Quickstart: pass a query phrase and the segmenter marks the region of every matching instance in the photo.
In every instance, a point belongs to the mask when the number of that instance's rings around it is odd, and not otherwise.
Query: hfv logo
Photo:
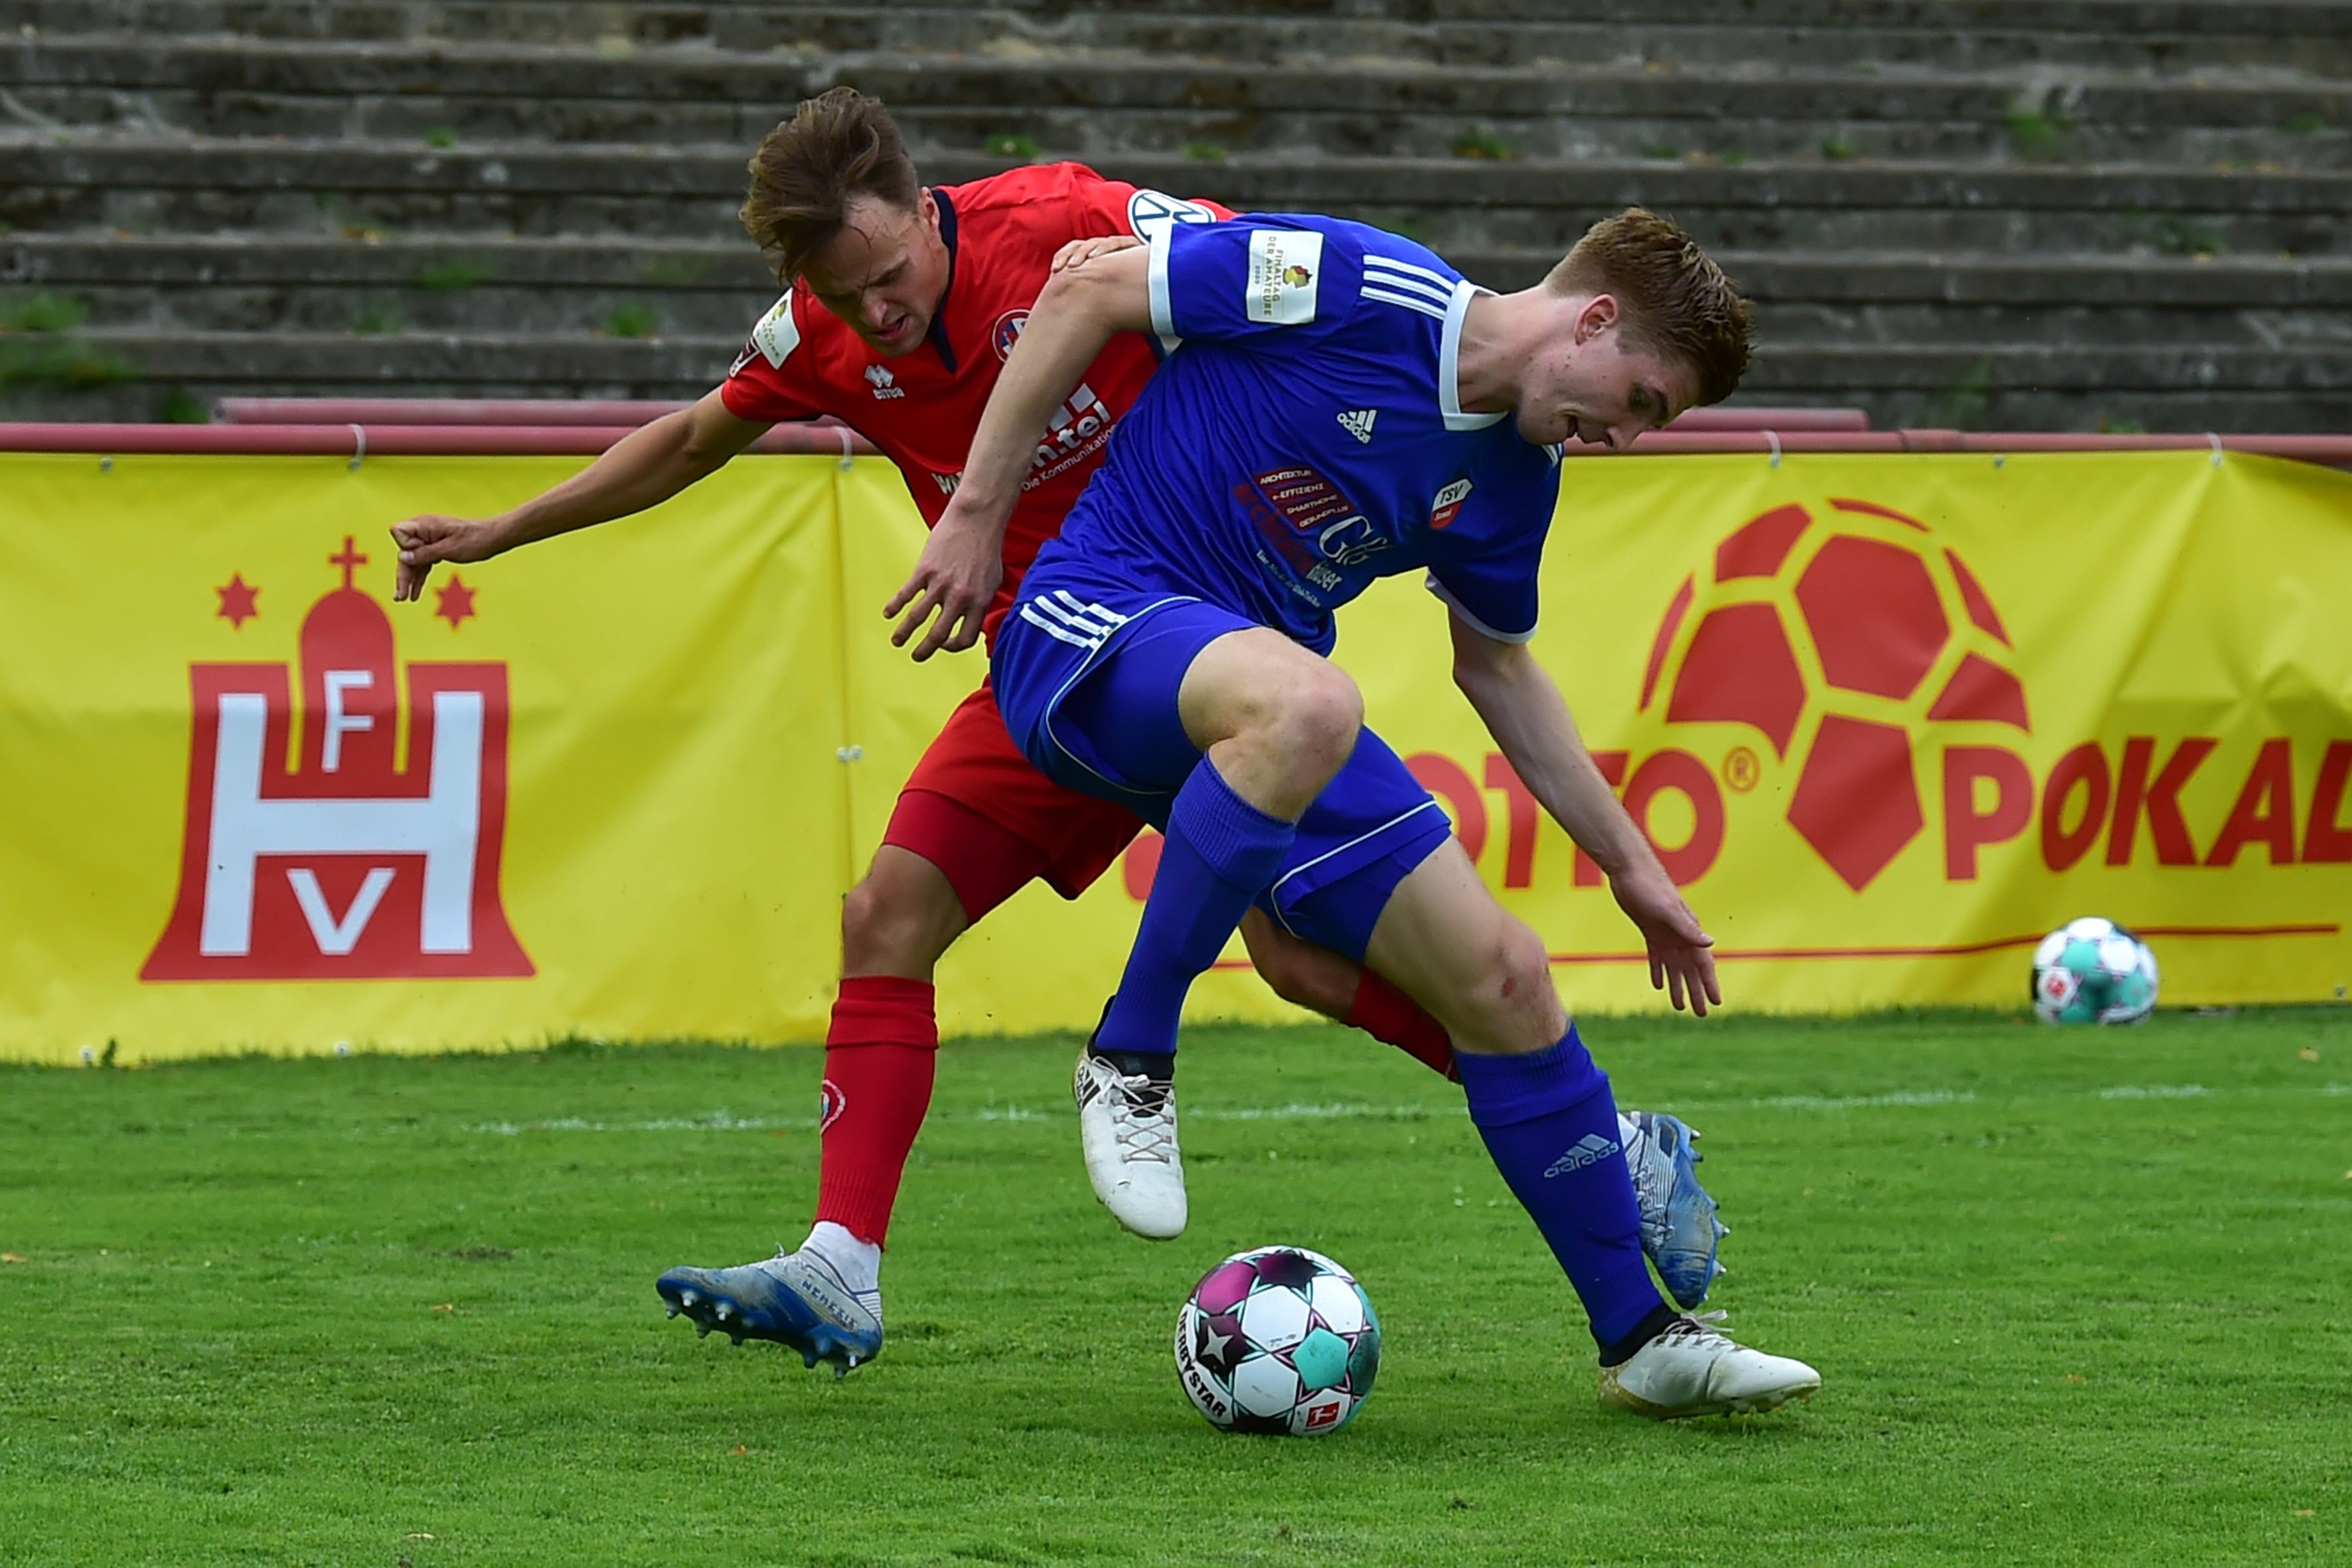
[[[507,796],[507,668],[502,663],[408,663],[404,749],[392,626],[380,604],[352,584],[353,568],[366,563],[348,537],[335,558],[344,582],[313,604],[299,629],[300,703],[286,663],[192,663],[193,731],[180,885],[167,926],[140,973],[147,981],[530,976],[534,969],[509,925],[498,893]]]

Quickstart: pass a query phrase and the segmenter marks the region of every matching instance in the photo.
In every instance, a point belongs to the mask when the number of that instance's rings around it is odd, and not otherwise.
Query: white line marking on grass
[[[1180,1109],[1181,1119],[1234,1121],[1350,1119],[1424,1120],[1450,1108],[1426,1105],[1378,1105],[1360,1103],[1290,1104],[1267,1107],[1236,1106],[1192,1106]],[[975,1115],[982,1121],[1024,1122],[1064,1120],[1064,1113],[1058,1110],[1048,1111],[1021,1105],[984,1106]]]
[[[1423,1105],[1381,1105],[1345,1103],[1312,1104],[1294,1103],[1277,1107],[1202,1107],[1182,1113],[1219,1121],[1368,1119],[1426,1119],[1444,1110],[1462,1110],[1467,1108]]]
[[[1873,1095],[1841,1097],[1797,1095],[1755,1099],[1745,1102],[1749,1108],[1792,1110],[1838,1110],[1862,1108],[1939,1105],[1972,1102],[1978,1098],[1972,1090],[1927,1090],[1924,1091],[1895,1091]]]
[[[698,1118],[667,1118],[623,1122],[605,1122],[573,1117],[523,1122],[499,1121],[474,1125],[467,1130],[481,1134],[514,1136],[526,1132],[551,1131],[634,1132],[662,1131],[759,1131],[814,1125],[814,1118],[799,1119],[740,1118],[720,1110]]]
[[[570,1117],[520,1122],[502,1121],[473,1124],[465,1130],[478,1134],[510,1137],[530,1132],[756,1132],[813,1129],[814,1118],[738,1116],[723,1110],[698,1116],[612,1121]],[[1388,1105],[1357,1102],[1290,1103],[1272,1106],[1215,1105],[1185,1107],[1181,1113],[1186,1120],[1236,1122],[1360,1120],[1421,1121],[1463,1114],[1467,1108],[1456,1101]],[[1738,1109],[1792,1111],[1817,1111],[1968,1105],[1979,1101],[1979,1091],[1969,1089],[1926,1089],[1846,1096],[1788,1095],[1734,1100],[1664,1101],[1692,1114]],[[2122,1085],[2047,1092],[2023,1090],[1987,1096],[1995,1102],[2064,1100],[2162,1101],[2286,1093],[2336,1097],[2352,1094],[2352,1082],[2336,1081],[2313,1086],[2282,1084],[2231,1089],[2194,1084]],[[1025,1123],[1065,1121],[1071,1113],[1058,1104],[1044,1107],[1011,1103],[984,1105],[968,1116],[980,1122]]]

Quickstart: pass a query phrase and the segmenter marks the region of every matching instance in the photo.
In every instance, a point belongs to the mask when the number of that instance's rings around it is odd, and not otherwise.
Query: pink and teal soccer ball
[[[2044,938],[2035,952],[2032,985],[2033,1005],[2038,1016],[2053,1024],[2143,1022],[2156,1005],[2159,978],[2154,952],[2131,931],[2100,916],[2078,918]]]
[[[1219,1264],[1202,1278],[1181,1310],[1173,1344],[1180,1381],[1201,1415],[1221,1430],[1250,1434],[1319,1436],[1337,1430],[1350,1419],[1370,1394],[1381,1359],[1381,1328],[1367,1294],[1347,1271],[1328,1257],[1298,1247],[1266,1247],[1238,1254]]]

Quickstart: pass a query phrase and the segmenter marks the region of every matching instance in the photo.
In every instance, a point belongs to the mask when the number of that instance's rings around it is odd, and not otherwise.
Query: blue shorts
[[[992,681],[1009,731],[1030,762],[1056,784],[1124,805],[1164,831],[1176,792],[1202,759],[1182,730],[1176,701],[1184,674],[1202,648],[1219,637],[1260,624],[1194,598],[1076,582],[1058,572],[1033,577],[1000,628],[992,658]],[[1451,834],[1449,818],[1389,746],[1367,728],[1348,761],[1302,816],[1291,856],[1258,903],[1288,931],[1361,963],[1374,925],[1398,883]]]

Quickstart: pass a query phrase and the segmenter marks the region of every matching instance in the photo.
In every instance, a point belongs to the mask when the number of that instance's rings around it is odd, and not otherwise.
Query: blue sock
[[[1102,1049],[1158,1054],[1174,1052],[1180,1010],[1193,979],[1213,963],[1254,900],[1270,884],[1296,839],[1297,825],[1263,813],[1236,795],[1204,757],[1178,790],[1170,815],[1163,850],[1127,968],[1096,1037]]]
[[[1606,1348],[1624,1339],[1664,1306],[1643,1261],[1635,1194],[1618,1135],[1617,1114],[1606,1075],[1595,1066],[1572,1025],[1559,1043],[1533,1055],[1502,1056],[1458,1052],[1455,1059],[1472,1117],[1507,1183],[1538,1226],[1585,1306],[1595,1340]]]

